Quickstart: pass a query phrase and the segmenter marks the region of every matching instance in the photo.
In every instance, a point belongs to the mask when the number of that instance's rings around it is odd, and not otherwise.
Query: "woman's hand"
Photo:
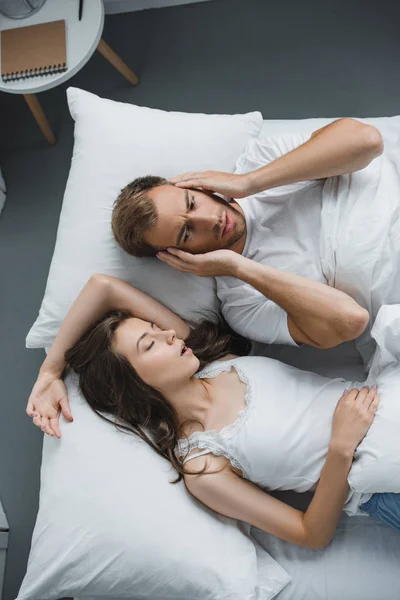
[[[372,423],[379,405],[380,399],[376,386],[369,388],[365,386],[361,390],[355,389],[348,391],[346,390],[338,402],[334,415],[333,420],[331,444],[337,448],[345,452],[353,453],[366,434]]]
[[[26,413],[33,418],[33,423],[37,426],[41,428],[43,432],[51,436],[61,437],[59,426],[59,415],[60,410],[67,421],[74,421],[69,406],[67,391],[63,381],[56,375],[48,371],[40,372],[36,382],[33,388],[27,404]]]
[[[185,188],[197,188],[202,190],[206,190],[218,193],[230,198],[243,198],[249,195],[248,180],[246,175],[233,174],[229,173],[213,171],[204,171],[202,172],[189,172],[168,179],[169,182],[174,184],[178,187]]]
[[[168,251],[161,251],[156,254],[158,258],[172,267],[180,271],[194,274],[198,276],[204,277],[233,276],[235,271],[235,267],[239,259],[239,255],[231,250],[222,249],[202,254],[193,254],[174,248],[168,248]]]

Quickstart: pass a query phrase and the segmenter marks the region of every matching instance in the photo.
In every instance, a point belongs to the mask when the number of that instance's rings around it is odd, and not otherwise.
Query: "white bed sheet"
[[[292,577],[292,581],[276,596],[274,600],[400,600],[400,534],[383,524],[367,516],[350,517],[344,516],[339,524],[332,543],[322,551],[305,549],[285,542],[258,530],[253,531],[254,537],[267,551]]]

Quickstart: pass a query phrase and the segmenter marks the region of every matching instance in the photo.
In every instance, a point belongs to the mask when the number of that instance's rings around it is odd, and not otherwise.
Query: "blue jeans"
[[[375,493],[368,501],[360,506],[360,509],[379,520],[389,525],[393,528],[400,532],[400,493]]]

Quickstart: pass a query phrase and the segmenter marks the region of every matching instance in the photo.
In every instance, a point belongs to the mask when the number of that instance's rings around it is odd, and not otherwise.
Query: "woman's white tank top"
[[[177,455],[181,457],[195,449],[226,457],[233,466],[241,470],[244,477],[266,490],[293,490],[301,492],[315,489],[325,462],[331,437],[333,415],[337,404],[345,388],[354,386],[343,379],[329,379],[313,373],[303,371],[267,357],[245,356],[226,361],[216,361],[197,374],[199,378],[210,379],[234,368],[242,382],[247,385],[246,408],[241,411],[234,423],[228,425],[218,432],[214,430],[195,432],[186,439],[181,439],[176,449]],[[345,509],[354,514],[358,506],[370,495],[349,492]]]

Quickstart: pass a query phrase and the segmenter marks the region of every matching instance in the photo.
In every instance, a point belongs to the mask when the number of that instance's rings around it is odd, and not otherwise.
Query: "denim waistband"
[[[359,508],[363,511],[364,511],[368,513],[375,513],[379,496],[378,494],[373,494],[371,498],[366,502],[360,505]]]

